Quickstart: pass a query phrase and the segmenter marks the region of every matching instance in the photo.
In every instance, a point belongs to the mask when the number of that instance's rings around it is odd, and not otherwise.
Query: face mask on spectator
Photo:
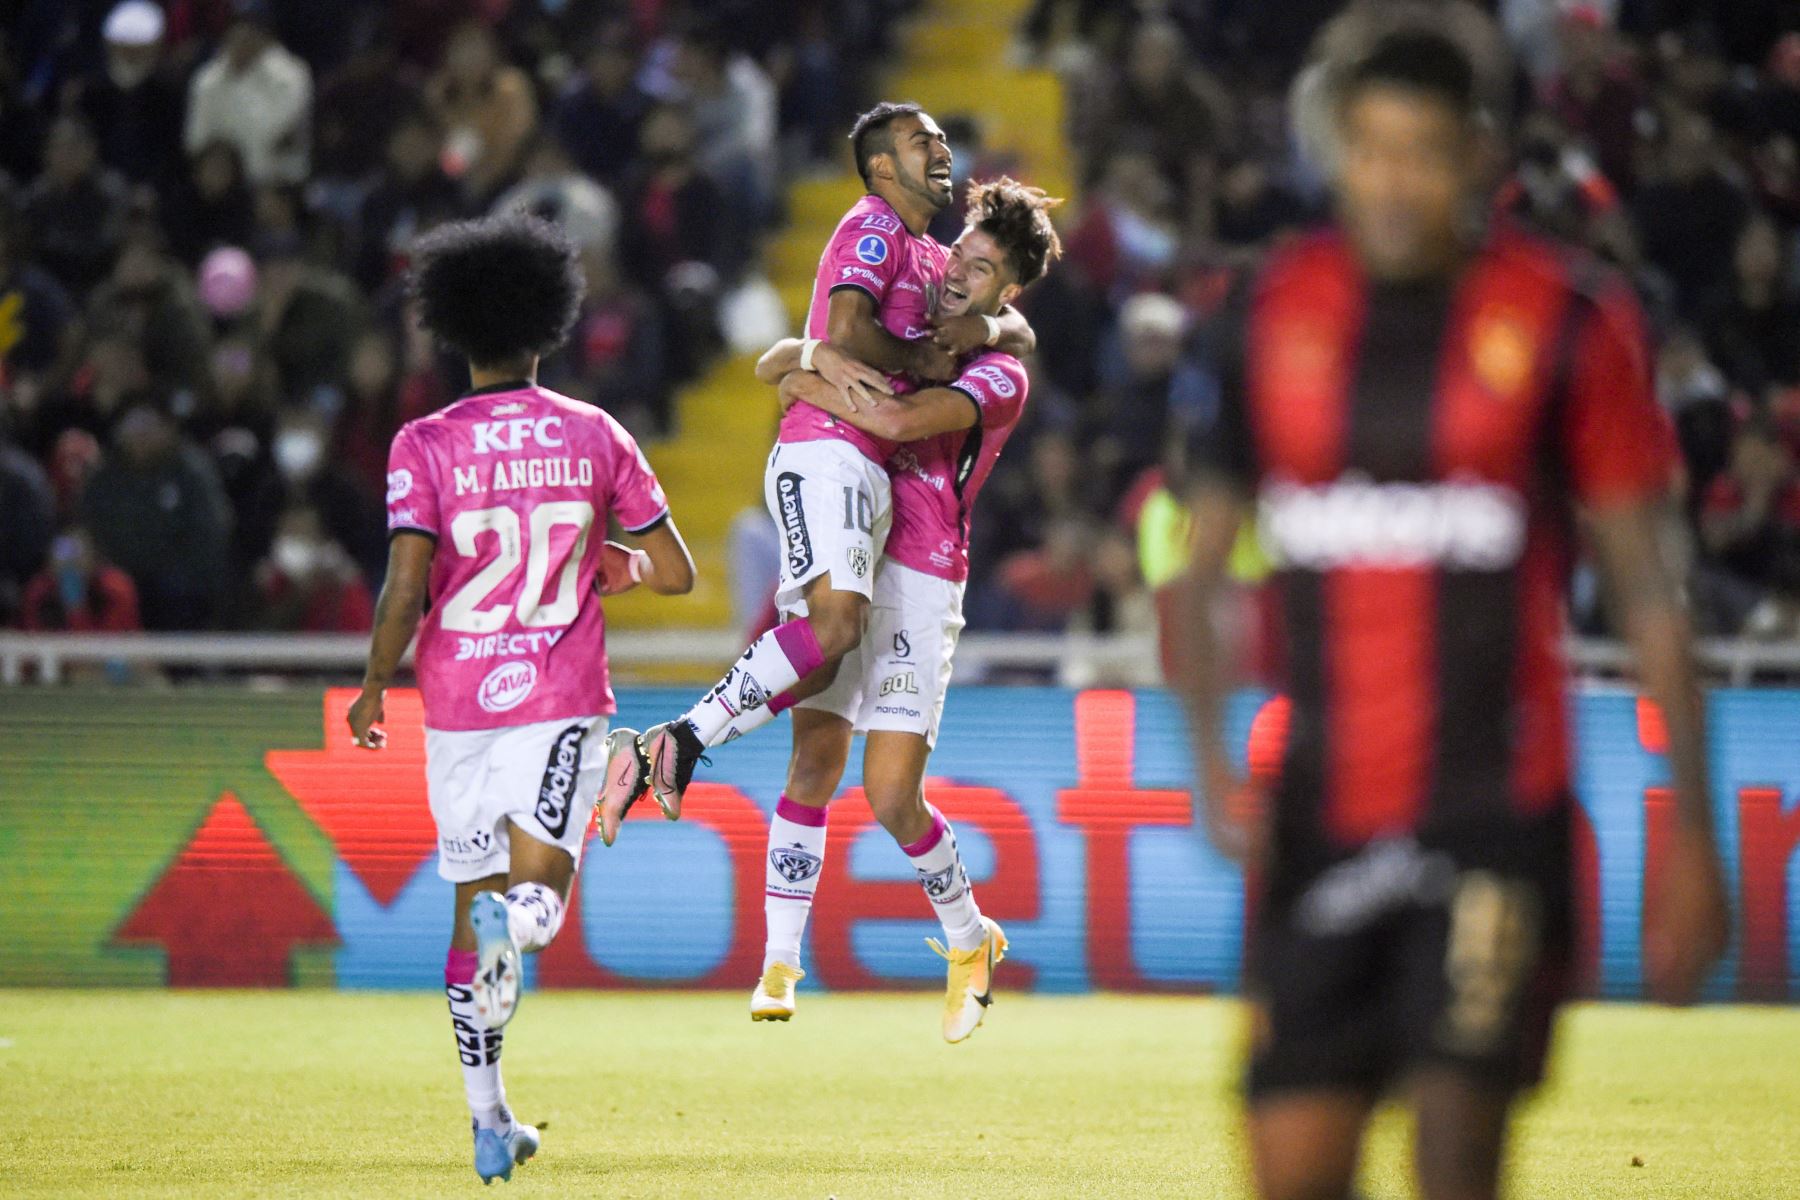
[[[290,580],[299,580],[309,576],[319,561],[318,548],[309,540],[293,535],[284,535],[276,539],[272,546],[271,555],[276,568]]]
[[[273,441],[272,452],[277,468],[286,479],[305,478],[314,472],[323,459],[323,440],[316,432],[302,429],[289,429],[277,433]]]

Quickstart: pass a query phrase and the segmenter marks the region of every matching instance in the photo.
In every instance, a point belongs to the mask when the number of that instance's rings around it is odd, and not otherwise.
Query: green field
[[[1239,1016],[1231,1002],[1167,998],[1005,996],[975,1040],[955,1048],[938,1043],[933,995],[808,995],[791,1026],[752,1025],[737,994],[550,994],[531,995],[506,1040],[508,1094],[522,1119],[549,1122],[542,1155],[517,1172],[507,1194],[630,1197],[1202,1197],[1243,1195],[1244,1177],[1231,1088]],[[479,1191],[443,1002],[429,994],[84,992],[0,991],[0,1069],[13,1097],[0,1131],[0,1194],[11,1196],[422,1196]],[[1530,1108],[1515,1149],[1514,1194],[1523,1197],[1705,1197],[1709,1200],[1764,1200],[1800,1196],[1800,1010],[1725,1008],[1676,1013],[1640,1007],[1585,1006],[1565,1020],[1555,1081]],[[1371,1198],[1407,1195],[1401,1121],[1381,1125],[1366,1184]]]

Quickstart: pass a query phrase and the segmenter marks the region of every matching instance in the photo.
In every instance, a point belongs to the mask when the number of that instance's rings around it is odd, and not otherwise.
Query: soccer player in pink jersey
[[[794,751],[786,787],[770,829],[765,906],[767,933],[763,974],[751,996],[754,1020],[789,1020],[794,1013],[800,946],[824,855],[827,806],[840,784],[854,732],[866,734],[862,783],[874,813],[907,854],[945,932],[946,945],[932,944],[948,963],[942,1033],[947,1042],[962,1042],[981,1024],[992,998],[993,969],[1008,948],[1003,929],[980,912],[948,822],[923,794],[924,771],[937,734],[962,617],[972,505],[1024,410],[1029,380],[1017,356],[985,349],[965,357],[950,384],[863,403],[801,365],[802,343],[791,339],[771,349],[759,365],[759,376],[780,383],[783,405],[811,404],[875,437],[899,444],[891,457],[894,522],[876,575],[868,633],[825,690],[794,707]],[[1060,243],[1047,213],[1058,201],[1007,177],[970,188],[967,225],[955,244],[934,315],[997,314],[1060,256]]]
[[[439,835],[439,874],[456,885],[453,932],[444,977],[474,1128],[475,1169],[484,1182],[504,1178],[538,1149],[539,1133],[511,1116],[500,1076],[501,1032],[520,1000],[521,954],[543,949],[558,933],[603,774],[609,716],[616,710],[607,674],[601,599],[641,582],[663,595],[691,590],[694,568],[654,474],[632,438],[607,412],[536,386],[538,359],[564,342],[584,288],[572,246],[552,226],[529,216],[516,215],[441,227],[418,242],[412,283],[423,326],[468,359],[472,389],[450,406],[403,426],[391,446],[387,491],[390,556],[361,694],[347,716],[357,745],[376,751],[385,744],[382,696],[416,630],[419,635],[416,670],[425,708],[428,799]],[[617,520],[631,546],[604,540],[610,520]]]
[[[629,756],[609,767],[600,806],[601,836],[610,845],[628,808],[648,787],[667,813],[675,813],[703,750],[755,728],[784,706],[784,693],[823,667],[828,671],[863,639],[876,566],[882,555],[892,517],[891,489],[886,464],[896,445],[838,419],[812,403],[796,403],[785,415],[765,475],[765,497],[785,542],[776,602],[789,619],[754,642],[719,683],[681,717],[645,731]],[[1027,322],[1010,308],[998,316],[967,314],[933,320],[932,307],[946,264],[948,250],[925,232],[930,221],[951,199],[951,150],[940,127],[915,104],[882,103],[860,117],[850,135],[856,166],[869,191],[842,219],[819,262],[807,324],[804,362],[838,385],[886,392],[954,378],[961,355],[987,344],[1029,353],[1035,341]]]

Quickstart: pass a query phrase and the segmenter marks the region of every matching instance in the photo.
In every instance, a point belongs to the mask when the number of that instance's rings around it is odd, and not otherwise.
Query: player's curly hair
[[[1022,288],[1036,282],[1062,254],[1061,242],[1048,213],[1064,201],[1050,196],[1041,189],[1023,184],[1006,175],[992,180],[971,183],[967,195],[967,222],[990,235],[1006,254],[1016,280]]]
[[[480,367],[501,367],[554,351],[564,342],[576,318],[586,287],[575,247],[557,227],[529,213],[517,212],[475,220],[445,224],[416,241],[409,285],[425,329]]]

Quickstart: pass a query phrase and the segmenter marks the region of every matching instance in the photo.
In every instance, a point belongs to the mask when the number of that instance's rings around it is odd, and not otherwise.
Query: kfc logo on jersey
[[[514,661],[497,666],[482,680],[477,692],[477,702],[484,711],[491,713],[502,713],[515,708],[526,700],[534,688],[539,674],[536,665],[528,661]]]
[[[1497,484],[1468,480],[1437,484],[1376,483],[1354,474],[1321,487],[1275,483],[1263,489],[1259,506],[1262,528],[1272,550],[1287,565],[1314,570],[1354,567],[1408,569],[1434,565],[1467,570],[1501,570],[1518,562],[1526,535],[1526,505],[1514,490]]]
[[[887,259],[889,253],[887,243],[882,237],[873,234],[862,237],[858,242],[855,251],[857,258],[870,265],[879,265]]]
[[[971,383],[986,384],[1000,399],[1011,399],[1017,392],[1017,385],[1009,375],[999,367],[991,365],[982,365],[967,371],[963,378]]]
[[[402,468],[387,473],[387,483],[386,502],[391,505],[408,495],[412,489],[414,480],[410,470]]]
[[[517,418],[509,420],[484,422],[472,425],[475,453],[487,453],[504,451],[518,451],[524,448],[526,438],[530,437],[538,446],[546,448],[561,448],[565,444],[562,432],[563,418],[555,415],[538,418]]]

